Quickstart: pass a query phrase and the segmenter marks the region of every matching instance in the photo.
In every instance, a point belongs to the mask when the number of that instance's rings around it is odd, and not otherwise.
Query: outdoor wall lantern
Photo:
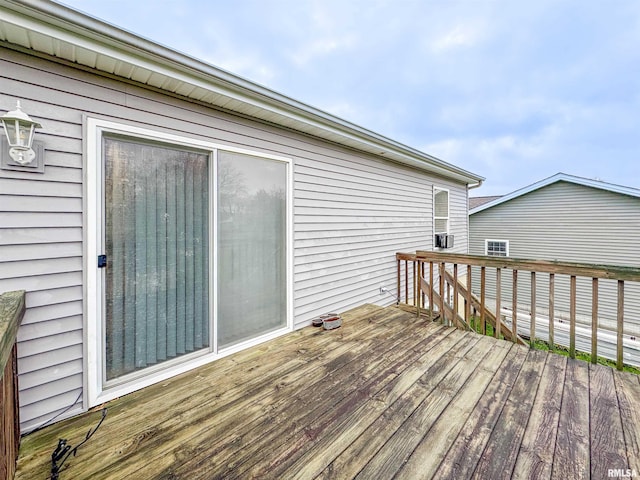
[[[9,147],[9,157],[22,166],[28,166],[35,160],[36,154],[32,148],[34,133],[36,128],[42,128],[41,124],[33,120],[25,113],[21,109],[20,101],[17,101],[16,110],[10,111],[1,117]]]

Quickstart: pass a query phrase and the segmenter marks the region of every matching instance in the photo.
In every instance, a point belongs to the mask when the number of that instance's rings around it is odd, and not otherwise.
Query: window
[[[434,233],[436,234],[449,233],[449,191],[444,189],[434,188]]]
[[[485,255],[490,256],[505,257],[509,257],[509,241],[505,240],[494,240],[487,239],[485,242]]]

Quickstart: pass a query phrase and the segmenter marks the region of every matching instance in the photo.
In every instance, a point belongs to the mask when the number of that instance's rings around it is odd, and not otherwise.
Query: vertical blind
[[[283,162],[231,152],[218,151],[218,316],[218,344],[221,348],[285,327],[287,322],[286,305],[286,214],[287,165]]]
[[[105,137],[102,142],[105,162],[105,248],[107,256],[105,318],[105,373],[108,380],[205,348],[209,347],[209,190],[208,155],[164,146],[134,142],[126,139]]]

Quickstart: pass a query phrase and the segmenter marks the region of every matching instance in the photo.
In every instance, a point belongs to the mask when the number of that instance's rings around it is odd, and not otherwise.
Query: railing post
[[[552,352],[555,351],[554,324],[555,287],[555,276],[552,272],[549,275],[549,337],[548,337],[550,349]]]
[[[397,258],[397,287],[396,304],[400,304],[401,288],[401,260]]]
[[[471,317],[470,313],[472,289],[472,269],[471,265],[467,265],[467,296],[465,300],[465,321],[467,325],[467,329],[470,330],[471,328]]]
[[[623,344],[624,322],[624,280],[618,280],[617,324],[617,357],[616,366],[618,370],[623,370]]]
[[[497,267],[496,274],[496,319],[494,333],[495,338],[500,339],[501,321],[501,271],[502,271],[501,267]]]
[[[517,344],[517,336],[518,338],[517,329],[517,275],[518,271],[513,269],[512,274],[513,283],[512,288],[512,341]]]
[[[592,280],[591,289],[591,363],[598,363],[598,279],[594,277]]]
[[[445,310],[444,301],[444,279],[445,263],[440,263],[439,272],[439,280],[440,306],[439,304],[441,319],[442,317],[443,324],[448,326]]]
[[[453,267],[454,277],[453,296],[454,294],[453,305],[453,309],[454,313],[453,315],[453,319],[457,319],[456,315],[458,314],[458,265],[454,263]]]
[[[431,260],[429,270],[430,268],[430,278],[429,285],[430,283],[429,298],[429,306],[431,318],[433,321],[434,313],[433,297],[434,285],[434,265],[432,261]]]
[[[531,306],[530,315],[530,348],[535,348],[536,328],[536,272],[532,271],[531,274],[531,283],[530,308]]]
[[[486,335],[486,306],[485,300],[486,300],[485,296],[486,286],[486,267],[482,266],[481,269],[481,305],[480,320],[481,334]]]
[[[576,353],[575,349],[576,323],[576,276],[572,275],[570,278],[570,348],[569,350],[570,358],[575,359]]]
[[[591,363],[596,364],[597,362],[597,339],[598,317],[598,279],[594,277],[592,280],[592,327],[591,350]]]

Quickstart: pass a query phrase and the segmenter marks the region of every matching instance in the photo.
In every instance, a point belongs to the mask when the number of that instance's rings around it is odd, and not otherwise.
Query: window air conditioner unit
[[[441,233],[439,234],[435,234],[435,248],[453,248],[454,244],[454,235],[445,234]]]

